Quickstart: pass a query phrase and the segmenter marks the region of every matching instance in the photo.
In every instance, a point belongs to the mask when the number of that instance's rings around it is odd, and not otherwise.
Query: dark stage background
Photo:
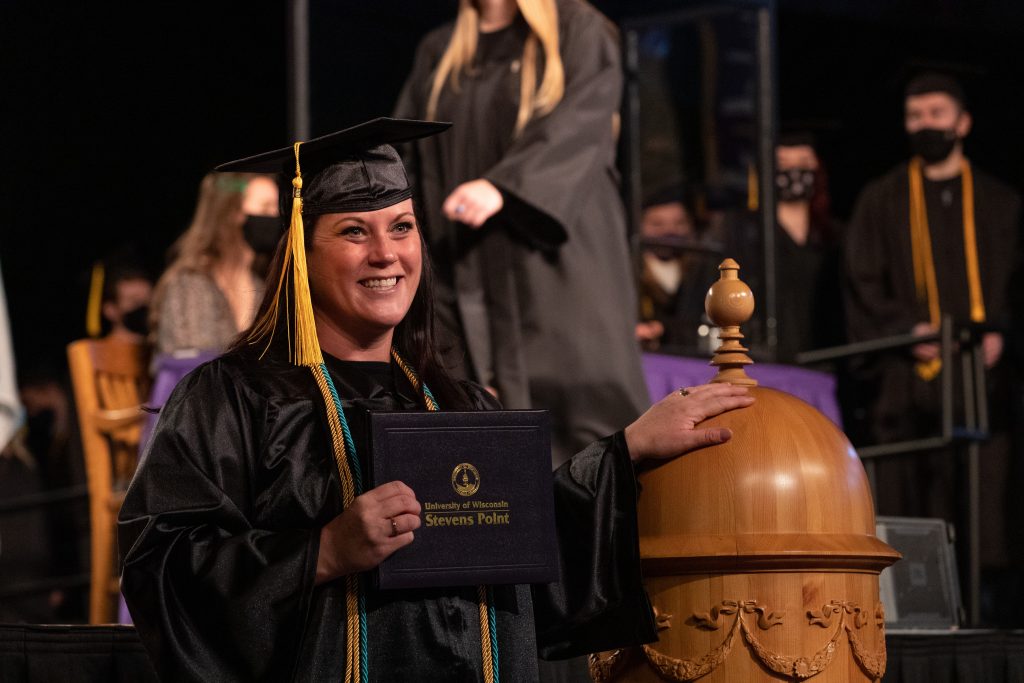
[[[165,251],[189,221],[199,180],[215,163],[289,143],[286,100],[286,4],[280,1],[128,4],[0,2],[0,70],[4,95],[0,110],[0,207],[0,256],[20,374],[65,374],[64,345],[83,335],[90,264],[124,245],[132,245],[156,277]],[[913,67],[950,67],[964,79],[977,124],[967,149],[976,162],[1020,188],[1024,185],[1024,163],[1019,124],[1024,62],[1017,54],[1024,35],[1024,3],[1010,1],[783,0],[777,5],[778,95],[781,121],[800,121],[818,130],[829,171],[836,213],[845,218],[862,184],[904,156],[906,149],[901,126],[901,85]],[[312,127],[314,136],[391,110],[421,34],[454,15],[455,0],[380,0],[369,2],[311,1]],[[686,4],[677,2],[606,0],[593,3],[617,21]]]

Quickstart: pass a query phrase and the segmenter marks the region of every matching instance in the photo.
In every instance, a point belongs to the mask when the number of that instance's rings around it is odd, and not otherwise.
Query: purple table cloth
[[[833,421],[838,427],[842,428],[841,414],[835,392],[836,382],[833,375],[800,367],[763,363],[755,363],[747,368],[747,375],[758,381],[759,386],[768,387],[789,393],[807,402]],[[646,353],[642,359],[650,397],[653,403],[681,387],[706,384],[715,374],[715,369],[709,365],[709,359],[685,357]]]

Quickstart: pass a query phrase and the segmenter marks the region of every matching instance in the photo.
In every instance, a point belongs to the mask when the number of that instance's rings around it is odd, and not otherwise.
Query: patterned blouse
[[[204,273],[192,271],[179,271],[166,282],[164,295],[160,307],[156,335],[156,350],[158,354],[181,355],[189,352],[224,351],[238,334],[234,315],[227,299],[212,277]],[[263,294],[263,283],[253,274],[252,281],[254,306],[260,302]],[[255,314],[255,307],[250,316],[250,320]]]

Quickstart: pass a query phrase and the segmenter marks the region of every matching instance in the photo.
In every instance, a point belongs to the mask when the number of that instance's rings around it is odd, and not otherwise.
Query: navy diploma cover
[[[372,486],[399,479],[412,488],[422,506],[421,523],[413,542],[384,561],[375,574],[380,589],[436,587],[490,584],[545,583],[559,580],[554,517],[550,446],[550,419],[547,411],[515,410],[463,412],[370,412]]]

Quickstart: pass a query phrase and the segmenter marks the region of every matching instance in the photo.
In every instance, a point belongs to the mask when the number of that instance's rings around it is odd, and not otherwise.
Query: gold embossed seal
[[[452,484],[454,489],[459,495],[467,497],[471,496],[477,492],[480,486],[480,475],[478,471],[472,464],[466,463],[461,463],[454,468],[452,475]]]

